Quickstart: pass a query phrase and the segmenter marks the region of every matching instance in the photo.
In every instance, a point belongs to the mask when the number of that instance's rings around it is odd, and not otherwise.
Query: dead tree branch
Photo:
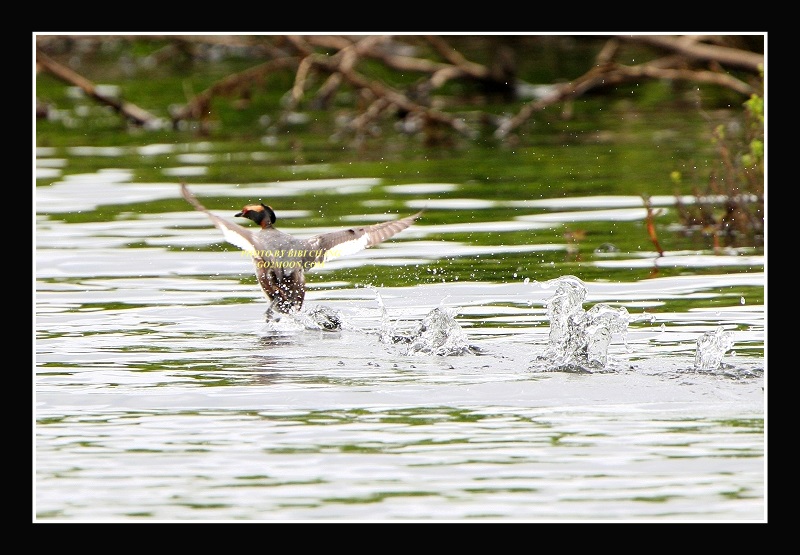
[[[429,121],[444,124],[465,135],[470,135],[469,130],[461,119],[432,108],[424,106],[412,101],[405,95],[378,81],[369,79],[349,68],[341,62],[318,55],[314,55],[314,65],[330,73],[336,72],[341,73],[344,79],[356,88],[368,90],[378,98],[383,98],[388,102],[405,111],[422,115]]]
[[[594,88],[615,86],[628,82],[635,82],[643,77],[655,79],[681,80],[718,85],[729,88],[746,96],[757,92],[752,86],[727,74],[710,71],[665,67],[673,65],[679,58],[670,57],[660,59],[634,66],[626,66],[613,63],[607,63],[593,68],[576,80],[556,87],[553,92],[544,98],[532,102],[526,105],[513,117],[503,122],[494,133],[497,138],[504,138],[513,130],[518,127],[534,114],[555,103],[573,99]]]
[[[79,87],[88,96],[103,104],[110,106],[116,111],[137,125],[144,125],[157,121],[157,117],[132,103],[108,96],[98,91],[95,84],[67,67],[60,64],[37,49],[36,56],[37,71],[42,70],[71,85]]]
[[[187,91],[187,104],[171,111],[172,124],[185,120],[208,121],[214,98],[248,93],[252,87],[262,86],[271,73],[292,72],[294,80],[284,99],[278,126],[312,94],[311,109],[328,107],[340,91],[348,87],[357,93],[356,113],[344,129],[361,133],[370,123],[391,113],[400,118],[411,117],[402,128],[407,132],[430,131],[437,124],[472,138],[478,133],[466,124],[468,112],[452,113],[438,109],[444,96],[434,98],[432,93],[452,81],[475,84],[484,92],[503,92],[505,100],[513,100],[518,84],[512,50],[506,48],[487,65],[474,62],[450,43],[458,44],[456,38],[422,35],[412,38],[388,35],[148,35],[145,39],[156,40],[172,49],[159,59],[169,60],[175,51],[201,59],[207,56],[210,49],[229,48],[263,62],[243,71],[229,75],[197,94]],[[538,112],[554,104],[570,101],[590,91],[639,82],[643,79],[682,81],[719,86],[745,96],[761,92],[743,80],[742,73],[758,74],[763,70],[764,54],[724,45],[737,43],[728,36],[682,35],[614,35],[609,38],[596,54],[595,65],[575,80],[550,86],[550,93],[521,106],[511,118],[483,112],[468,120],[494,129],[494,136],[502,140]],[[144,39],[136,35],[92,36],[67,35],[59,37],[37,36],[37,67],[79,87],[97,101],[109,105],[140,126],[157,118],[136,106],[99,93],[93,83],[47,56],[42,50],[62,48],[72,42],[82,41],[96,49],[109,39],[135,41]],[[633,43],[669,53],[638,65],[626,65],[615,61],[625,59],[625,46]],[[375,63],[395,72],[407,83],[409,74],[420,77],[406,86],[392,86],[389,81],[374,76]]]
[[[277,70],[296,66],[298,62],[296,58],[277,58],[236,74],[231,75],[216,83],[202,92],[196,95],[184,106],[175,111],[171,116],[174,122],[187,119],[204,120],[209,112],[211,100],[218,95],[225,96],[258,82],[263,81],[267,75]]]
[[[647,44],[675,52],[692,59],[708,62],[715,62],[725,66],[742,69],[756,73],[764,66],[764,58],[762,54],[716,45],[697,42],[692,36],[680,37],[657,35],[619,35],[618,39]]]

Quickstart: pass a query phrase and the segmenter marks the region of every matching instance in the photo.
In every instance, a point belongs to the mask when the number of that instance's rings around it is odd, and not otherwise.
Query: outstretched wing
[[[314,262],[326,262],[337,257],[352,254],[379,243],[391,237],[410,226],[422,215],[422,211],[413,215],[400,219],[369,226],[350,228],[317,235],[310,238],[306,241],[311,247]]]
[[[198,210],[206,214],[212,222],[223,234],[226,241],[247,251],[253,251],[257,250],[253,240],[253,233],[248,229],[233,222],[230,222],[212,213],[202,205],[188,189],[185,184],[181,184],[181,192],[183,197]]]

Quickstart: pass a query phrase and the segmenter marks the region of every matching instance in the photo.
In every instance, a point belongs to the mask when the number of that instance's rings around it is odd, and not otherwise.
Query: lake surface
[[[305,151],[307,165],[283,160],[284,144],[149,143],[109,146],[40,147],[36,150],[35,293],[35,452],[34,519],[42,521],[658,521],[763,521],[766,517],[766,339],[765,256],[763,246],[731,245],[714,251],[708,238],[678,231],[669,188],[644,191],[683,159],[697,137],[676,121],[654,149],[655,131],[644,124],[638,139],[643,146],[633,167],[629,157],[616,158],[616,141],[542,145],[517,151],[485,148],[412,160],[372,154],[354,166],[352,154]],[[244,204],[264,201],[277,211],[279,227],[300,236],[390,219],[426,209],[418,223],[387,242],[309,273],[306,312],[320,306],[340,312],[341,331],[316,330],[306,318],[266,321],[266,302],[255,280],[252,263],[179,195],[181,180],[215,213],[231,220]],[[585,289],[584,310],[599,305],[628,314],[623,324],[610,330],[604,365],[562,364],[553,341],[551,312],[559,286],[568,276]],[[714,368],[697,367],[698,342],[704,334],[728,332],[732,345]],[[651,193],[666,256],[658,257],[644,229],[645,208],[637,191]],[[452,318],[414,343],[391,338],[420,331],[421,321],[435,312]],[[239,167],[246,176],[240,182],[215,178]]]

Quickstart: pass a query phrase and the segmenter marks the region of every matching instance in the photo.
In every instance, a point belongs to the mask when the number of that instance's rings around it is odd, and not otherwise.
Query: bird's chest
[[[297,271],[303,272],[304,261],[308,258],[308,247],[300,240],[273,229],[262,231],[257,238],[255,251],[251,253],[256,267],[266,270],[270,270],[279,275],[291,274]]]

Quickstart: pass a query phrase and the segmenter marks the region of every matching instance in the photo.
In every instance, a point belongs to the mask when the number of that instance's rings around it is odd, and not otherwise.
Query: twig
[[[659,243],[655,229],[654,218],[654,213],[649,196],[643,194],[642,196],[647,213],[646,214],[646,226],[648,234],[656,249],[660,257],[663,256],[664,252]]]

